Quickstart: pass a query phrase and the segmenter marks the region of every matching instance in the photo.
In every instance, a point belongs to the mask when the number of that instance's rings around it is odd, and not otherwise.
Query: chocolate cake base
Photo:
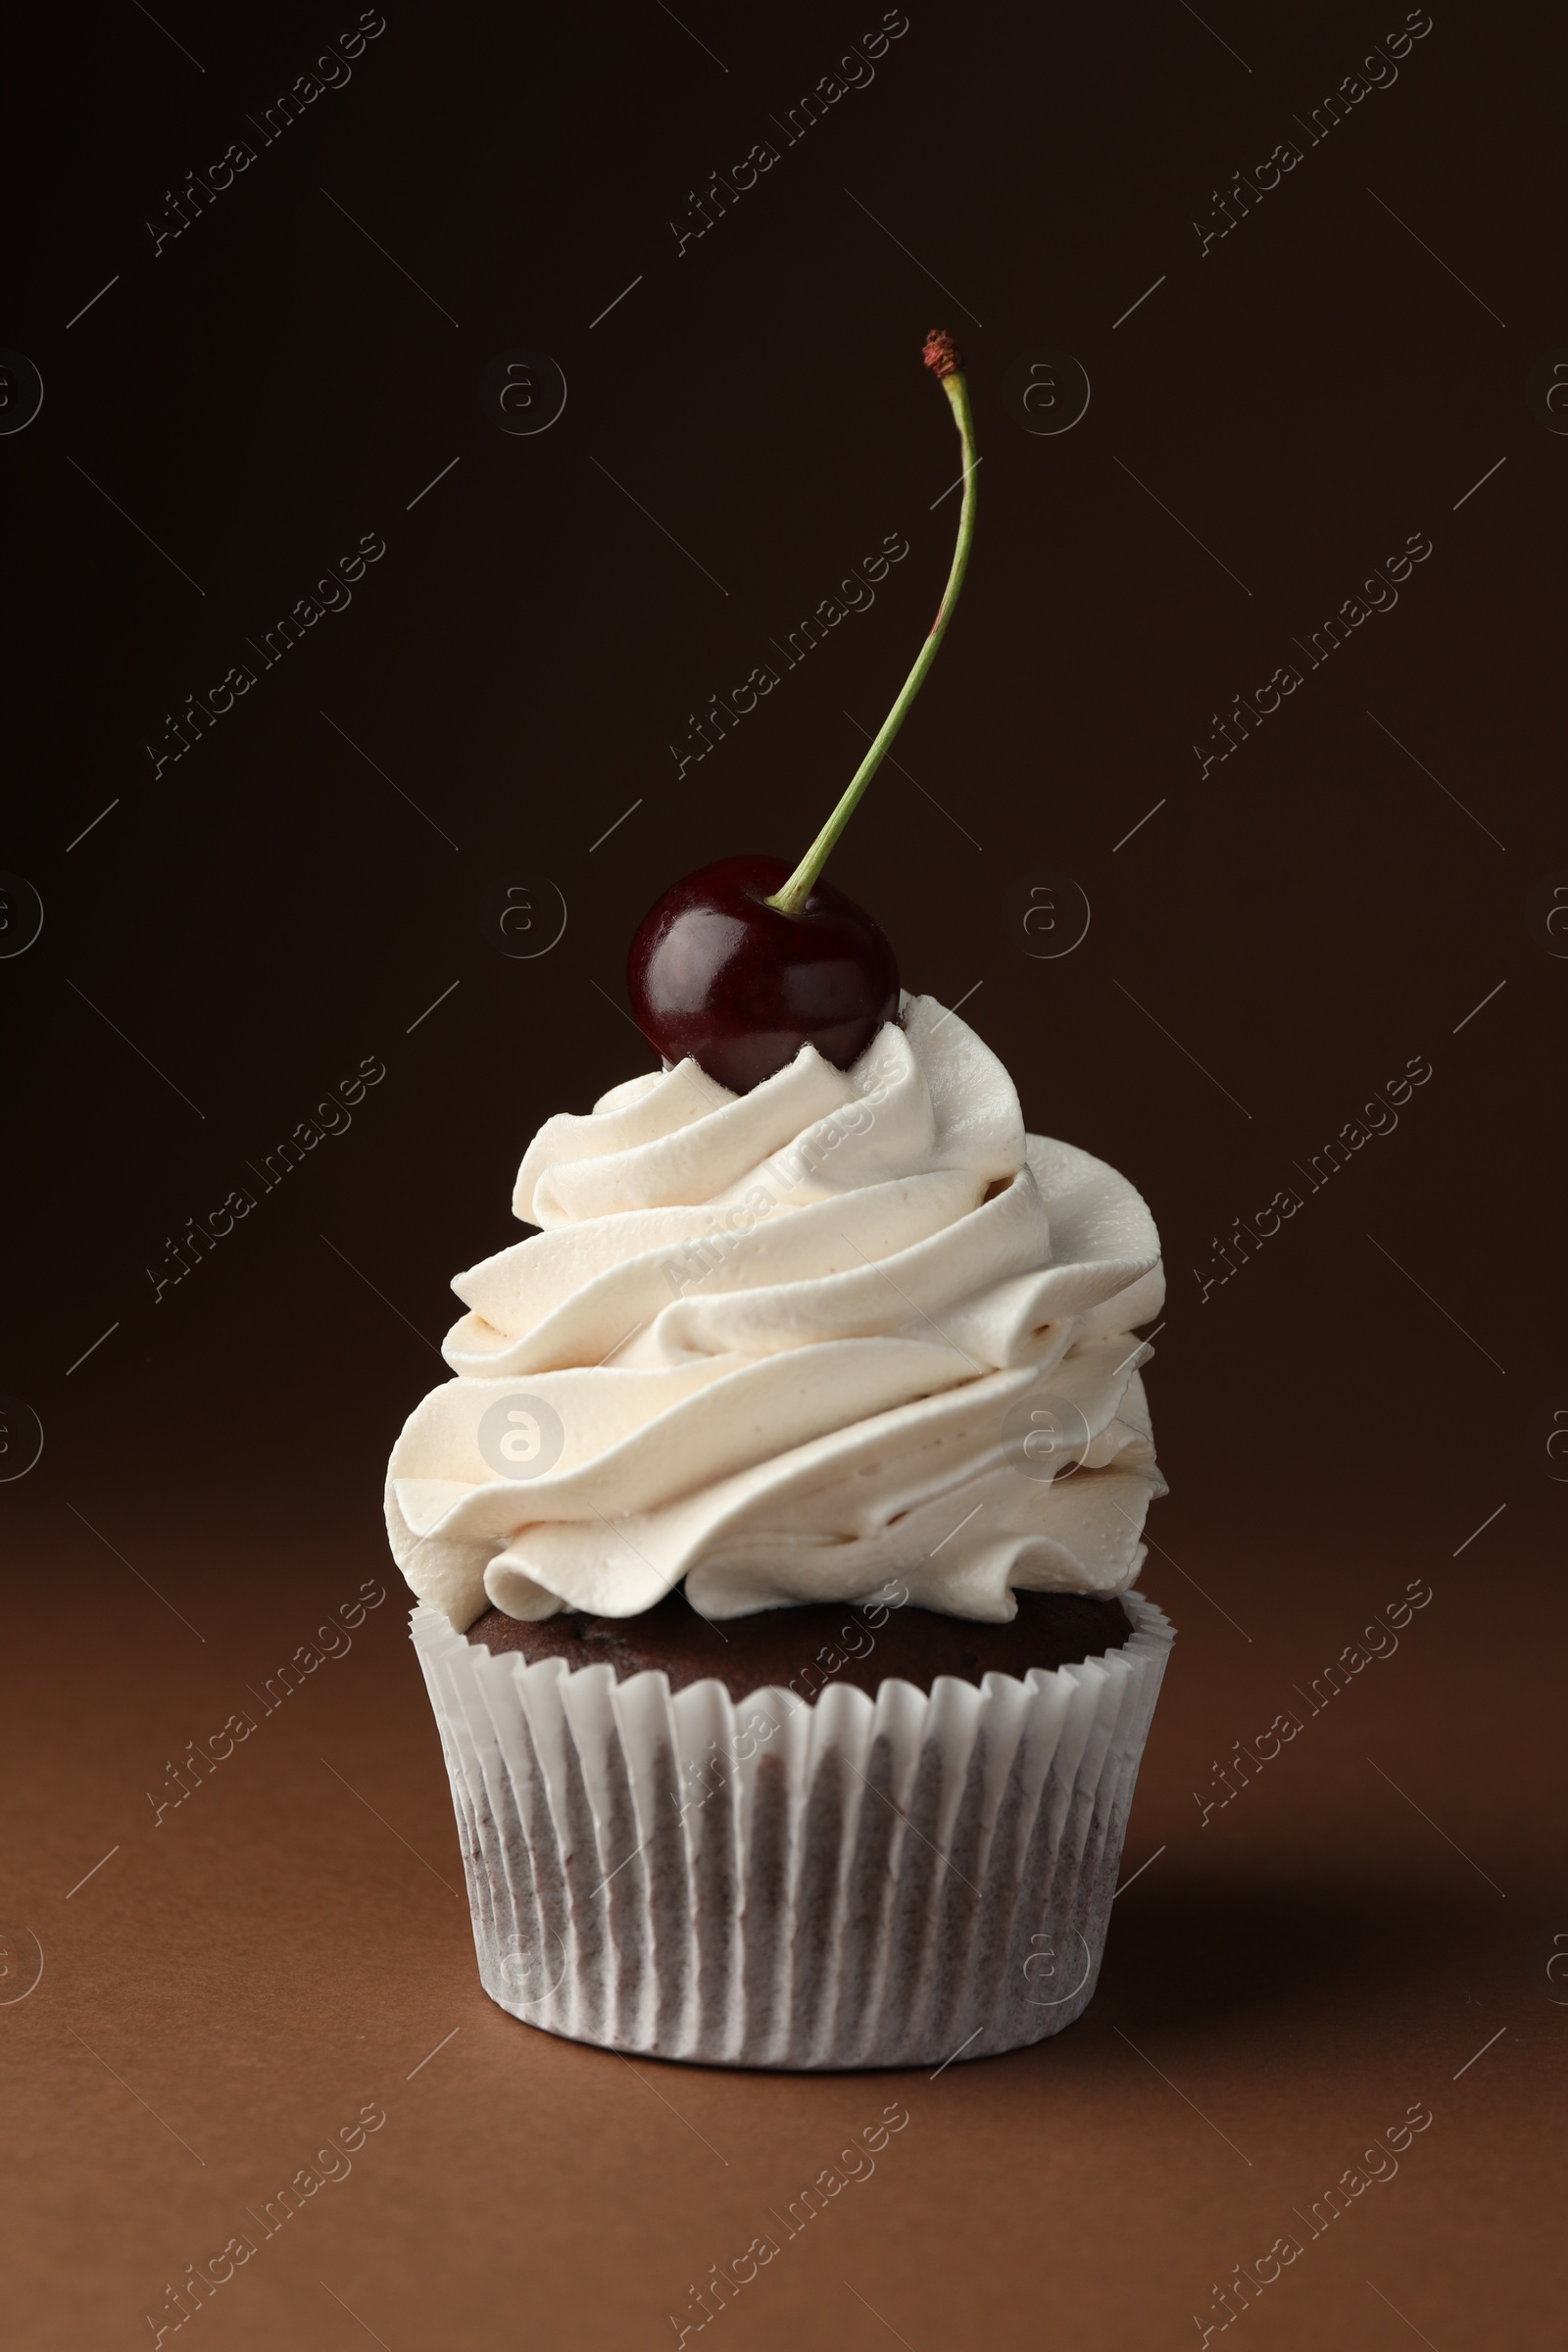
[[[808,1604],[776,1608],[719,1624],[701,1617],[678,1589],[651,1610],[625,1619],[565,1611],[544,1620],[518,1620],[492,1606],[469,1627],[466,1639],[493,1651],[518,1653],[529,1663],[560,1656],[569,1668],[608,1663],[619,1681],[642,1672],[662,1669],[673,1691],[705,1679],[718,1679],[737,1702],[765,1688],[790,1689],[808,1701],[834,1681],[873,1694],[884,1680],[902,1679],[927,1693],[943,1674],[977,1685],[989,1671],[1021,1678],[1032,1668],[1054,1670],[1122,1646],[1134,1628],[1118,1598],[1072,1593],[1017,1592],[1017,1616],[1006,1625],[977,1621],[906,1605],[895,1609],[868,1603]]]

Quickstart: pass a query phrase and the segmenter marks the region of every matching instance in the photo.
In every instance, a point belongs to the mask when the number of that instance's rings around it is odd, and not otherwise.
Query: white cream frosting
[[[524,1153],[512,1206],[539,1231],[455,1279],[464,1313],[442,1349],[455,1374],[410,1415],[389,1460],[385,1509],[394,1556],[415,1592],[464,1631],[488,1604],[526,1619],[572,1607],[616,1617],[646,1611],[682,1580],[695,1607],[717,1620],[788,1603],[861,1598],[898,1579],[917,1605],[998,1622],[1015,1615],[1014,1589],[1118,1593],[1137,1580],[1147,1504],[1161,1492],[1138,1366],[1149,1350],[1132,1332],[1158,1315],[1164,1293],[1157,1231],[1139,1194],[1114,1170],[1068,1145],[1027,1136],[1008,1073],[964,1022],[928,998],[911,998],[847,1074],[806,1046],[791,1065],[745,1096],[733,1096],[691,1061],[618,1085],[588,1113],[552,1116]],[[1017,1466],[1019,1422],[1046,1396],[1076,1410],[1089,1443],[1052,1479]],[[537,1475],[508,1476],[493,1436],[498,1404],[540,1440]]]

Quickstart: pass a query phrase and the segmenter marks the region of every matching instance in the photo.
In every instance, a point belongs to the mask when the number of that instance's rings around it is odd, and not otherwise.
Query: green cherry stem
[[[963,465],[963,489],[955,555],[939,610],[911,670],[852,781],[827,821],[783,888],[765,903],[788,915],[799,915],[841,833],[895,738],[933,662],[953,613],[965,573],[974,529],[976,454],[968,391],[959,354],[950,334],[936,330],[927,338],[922,357],[937,374],[948,397],[960,437]]]

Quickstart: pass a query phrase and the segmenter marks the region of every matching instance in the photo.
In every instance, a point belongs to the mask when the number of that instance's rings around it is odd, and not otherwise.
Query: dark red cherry
[[[634,935],[627,965],[632,1012],[648,1040],[670,1064],[691,1055],[712,1079],[741,1095],[788,1065],[807,1042],[839,1069],[849,1069],[885,1023],[898,1017],[900,987],[896,958],[879,925],[844,894],[818,879],[799,915],[788,915],[765,904],[789,880],[793,867],[775,856],[748,855],[722,859],[677,881],[652,907]]]

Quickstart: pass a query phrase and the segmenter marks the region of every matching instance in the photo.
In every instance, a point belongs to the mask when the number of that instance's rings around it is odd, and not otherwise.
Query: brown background
[[[44,410],[0,455],[20,522],[11,714],[20,793],[0,852],[43,896],[43,934],[0,972],[10,1034],[11,1295],[0,1385],[42,1418],[43,1458],[0,1494],[12,1603],[0,1910],[42,1946],[42,1981],[1,2010],[12,2341],[40,2349],[151,2341],[143,2317],[368,2099],[387,2126],[193,2323],[212,2349],[629,2346],[674,2340],[666,2318],[894,2096],[911,2124],[716,2325],[735,2347],[1196,2342],[1192,2317],[1416,2100],[1434,2125],[1238,2325],[1255,2346],[1542,2347],[1560,2341],[1556,2161],[1564,2034],[1545,1961],[1568,1913],[1561,1860],[1562,1510],[1538,1421],[1564,1390],[1554,1249],[1563,985],[1544,917],[1567,859],[1548,686],[1560,630],[1567,448],[1529,408],[1526,375],[1568,341],[1554,239],[1564,59],[1543,13],[1442,10],[1398,70],[1206,257],[1193,228],[1404,12],[913,10],[877,70],[678,260],[667,224],[879,16],[648,8],[552,18],[402,8],[331,92],[154,260],[144,222],[309,64],[339,21],[72,11],[13,76],[8,343],[43,371]],[[1160,1217],[1173,1294],[1150,1385],[1168,1477],[1144,1584],[1181,1626],[1131,1826],[1102,1989],[1081,2026],[1034,2051],[925,2077],[772,2079],[626,2063],[518,2027],[478,1992],[442,1766],[377,1522],[385,1447],[438,1368],[449,1273],[506,1241],[511,1174],[536,1123],[642,1067],[620,981],[629,929],[668,879],[731,849],[804,846],[906,670],[948,563],[956,455],[917,345],[938,320],[966,346],[984,458],[978,553],[945,656],[833,868],[891,932],[908,984],[956,1002],[1016,1074],[1030,1121],[1127,1169]],[[353,596],[158,780],[143,746],[367,530],[388,545]],[[910,556],[712,757],[676,783],[668,743],[895,529]],[[1191,744],[1417,530],[1433,556],[1238,755],[1200,779]],[[156,1306],[146,1269],[367,1054],[388,1073],[334,1138]],[[368,1576],[388,1594],[337,1659],[156,1828],[146,1792]],[[1194,1793],[1414,1577],[1434,1601],[1234,1804],[1201,1823]],[[1403,1112],[1206,1302],[1193,1272],[1413,1055],[1434,1072]],[[475,397],[484,364],[517,345],[555,354],[570,398],[549,434],[504,436]],[[476,920],[485,886],[520,866],[558,883],[567,933],[536,962],[502,958]],[[1010,364],[1047,348],[1077,355],[1094,398],[1070,433],[1025,434],[1003,396]],[[1055,962],[1022,953],[1027,891],[1054,874],[1089,894],[1089,936]]]

